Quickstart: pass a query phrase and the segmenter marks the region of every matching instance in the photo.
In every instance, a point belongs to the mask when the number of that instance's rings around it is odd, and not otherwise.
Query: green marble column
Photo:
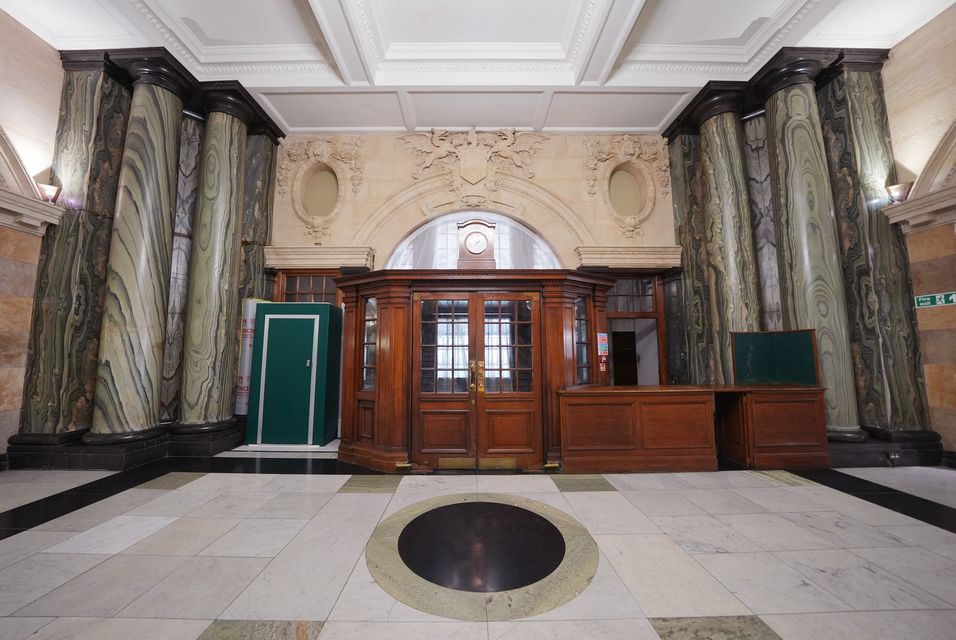
[[[183,359],[180,420],[181,425],[218,427],[232,419],[235,396],[234,382],[237,374],[241,227],[248,123],[253,119],[253,110],[241,93],[217,83],[204,92],[208,113],[200,163],[200,180],[194,221],[192,254],[190,260]]]
[[[693,384],[714,383],[713,346],[711,326],[711,298],[706,274],[707,256],[704,238],[702,202],[703,198],[700,139],[698,135],[682,132],[669,139],[669,154],[675,224],[675,235],[682,248],[682,292],[684,304],[687,362],[687,381]]]
[[[732,384],[733,378],[731,331],[758,331],[760,327],[760,308],[757,271],[752,233],[748,187],[742,145],[743,136],[739,116],[739,95],[716,94],[702,104],[702,113],[696,117],[700,122],[701,156],[704,198],[703,209],[707,261],[706,271],[711,299],[711,328],[713,347],[715,383]]]
[[[79,435],[90,427],[107,266],[118,179],[132,91],[109,73],[103,51],[68,52],[61,55],[65,71],[52,167],[53,182],[62,187],[59,203],[67,207],[58,226],[49,226],[41,246],[26,367],[19,437],[14,442],[39,442],[44,438],[54,441]]]
[[[906,246],[901,230],[891,225],[882,210],[889,202],[885,186],[897,183],[880,71],[882,60],[863,63],[845,62],[817,92],[838,226],[860,422],[863,426],[895,431],[929,428],[928,412]]]
[[[110,56],[113,61],[125,65],[134,78],[132,105],[119,181],[119,188],[109,256],[106,300],[100,340],[99,361],[91,432],[84,437],[85,442],[102,443],[146,437],[159,423],[165,333],[183,102],[193,83],[190,74],[169,54],[140,58],[135,49]]]
[[[766,96],[765,102],[776,230],[782,318],[785,329],[815,329],[822,382],[826,389],[827,423],[833,439],[861,439],[865,437],[859,427],[838,235],[813,79],[819,71],[819,63],[807,60],[798,60],[773,71],[758,83],[758,94]]]
[[[240,280],[240,298],[272,298],[272,291],[267,288],[267,280],[265,269],[264,247],[268,244],[272,210],[277,156],[277,141],[275,135],[270,133],[258,133],[248,136],[245,166],[242,235],[242,274]]]

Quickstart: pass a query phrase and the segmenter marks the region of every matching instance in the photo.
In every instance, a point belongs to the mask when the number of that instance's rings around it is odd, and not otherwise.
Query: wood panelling
[[[646,399],[640,403],[642,431],[641,447],[645,449],[673,449],[702,448],[713,449],[715,445],[715,436],[713,424],[714,407],[712,398],[694,395],[694,400],[685,396]]]
[[[441,409],[430,410],[426,408],[421,410],[420,417],[420,440],[416,453],[423,454],[449,454],[454,453],[460,456],[470,455],[474,456],[473,441],[470,425],[470,416],[468,410]]]
[[[541,449],[541,444],[539,435],[537,413],[534,409],[528,409],[521,408],[511,410],[501,409],[489,410],[485,412],[485,427],[480,434],[485,437],[485,442],[480,444],[480,450],[489,454],[533,454]]]
[[[564,411],[562,424],[572,425],[566,429],[566,450],[571,451],[629,450],[638,448],[638,420],[636,410],[636,403],[629,402],[612,405],[600,402],[580,401],[568,403],[563,407]]]

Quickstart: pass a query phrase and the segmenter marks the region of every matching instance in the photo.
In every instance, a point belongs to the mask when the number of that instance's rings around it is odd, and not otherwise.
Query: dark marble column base
[[[48,446],[65,444],[73,442],[78,442],[89,430],[89,428],[76,430],[53,433],[20,433],[14,434],[8,438],[9,445],[43,445]]]
[[[2,453],[4,454],[0,454],[0,471],[8,470],[8,457],[6,453]]]
[[[831,467],[835,468],[848,467],[930,466],[936,466],[941,464],[943,457],[942,444],[938,441],[926,440],[892,441],[877,439],[871,439],[863,443],[841,442],[830,442],[828,447]]]
[[[829,442],[854,443],[858,443],[865,442],[868,438],[867,433],[861,429],[847,430],[831,430],[827,429],[827,438]]]
[[[954,468],[956,468],[956,451],[948,451],[944,450],[942,453],[942,458],[941,462],[943,466]]]
[[[242,445],[245,440],[245,426],[236,420],[231,420],[225,422],[206,425],[177,425],[170,428],[168,455],[172,457],[209,457]]]
[[[81,440],[63,444],[11,444],[8,449],[9,464],[12,469],[90,469],[125,470],[158,460],[166,457],[168,444],[166,430],[151,430],[153,437],[129,437],[122,439],[123,434],[102,434],[116,437],[108,441],[96,438],[92,443],[86,442],[86,437]]]
[[[865,426],[861,428],[873,439],[889,442],[941,442],[941,436],[939,433],[929,429],[907,430],[887,430],[876,427],[867,427]]]

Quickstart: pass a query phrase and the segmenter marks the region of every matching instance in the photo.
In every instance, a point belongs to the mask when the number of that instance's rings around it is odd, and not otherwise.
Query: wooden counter
[[[722,458],[746,468],[760,469],[828,467],[823,388],[791,385],[727,385],[675,386],[652,387],[576,387],[559,392],[561,444],[564,470],[570,472],[707,471],[717,470],[718,450]]]

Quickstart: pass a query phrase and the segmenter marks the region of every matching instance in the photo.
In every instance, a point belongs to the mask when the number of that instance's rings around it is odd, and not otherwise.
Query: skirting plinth
[[[211,457],[221,452],[233,449],[245,443],[245,426],[240,422],[234,419],[223,422],[205,425],[177,425],[170,427],[169,434],[168,457]]]
[[[833,468],[852,467],[928,466],[942,465],[944,454],[939,433],[929,430],[892,431],[863,427],[871,438],[864,442],[829,442],[830,463]]]

